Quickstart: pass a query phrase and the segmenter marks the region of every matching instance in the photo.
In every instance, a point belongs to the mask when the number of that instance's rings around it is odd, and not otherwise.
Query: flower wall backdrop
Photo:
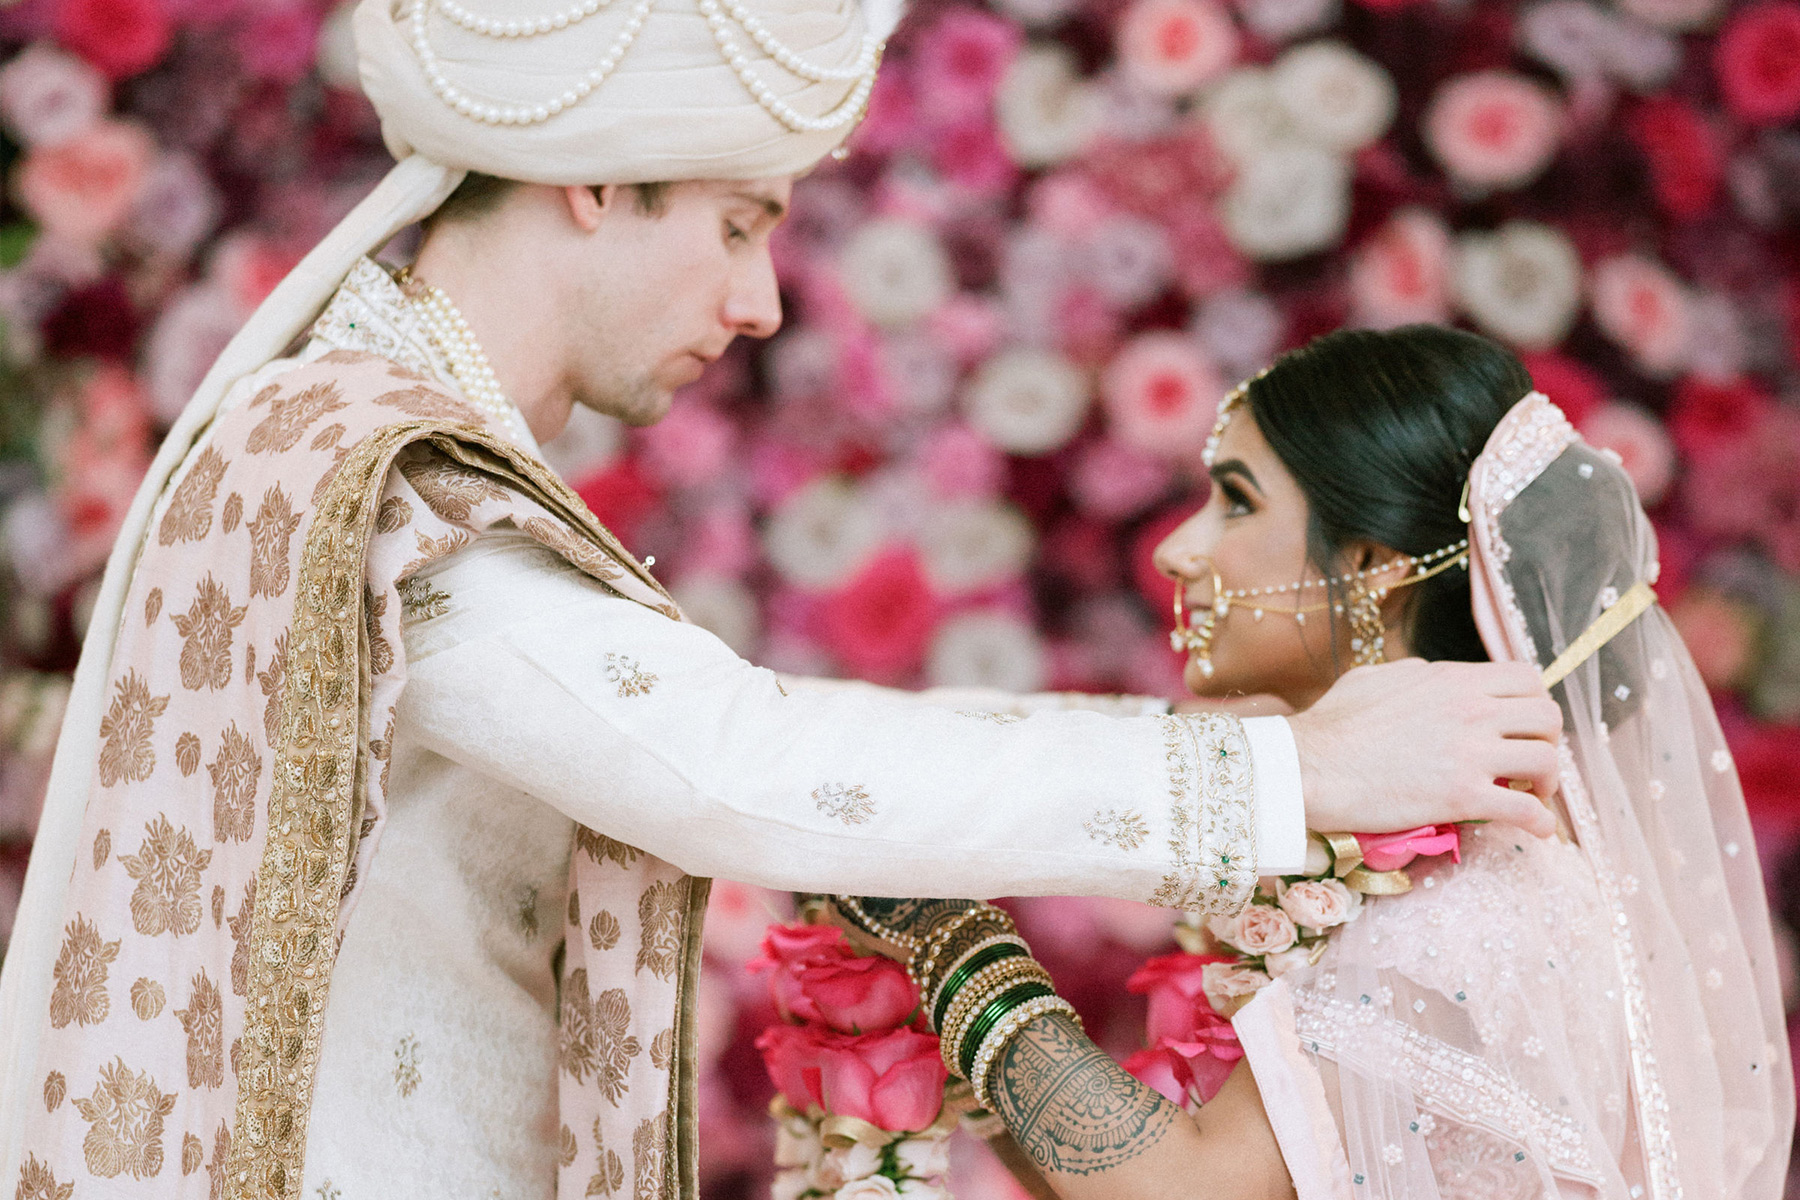
[[[1781,908],[1800,912],[1800,83],[1799,0],[993,0],[919,0],[894,45],[852,155],[805,180],[778,245],[789,319],[772,343],[740,347],[654,428],[626,434],[595,418],[551,448],[596,511],[658,567],[693,616],[771,667],[901,683],[1179,692],[1148,547],[1202,498],[1198,454],[1222,390],[1284,349],[1340,325],[1454,320],[1510,343],[1593,441],[1619,452],[1658,522],[1665,564],[1660,589],[1722,708]],[[386,166],[371,111],[356,91],[345,10],[308,0],[27,0],[0,11],[0,153],[8,186],[0,221],[0,740],[0,937],[9,924],[79,632],[106,548],[156,440],[236,324]],[[708,1196],[750,1195],[768,1171],[767,1081],[749,1043],[770,1018],[763,985],[741,971],[783,898],[722,883],[709,930],[706,1011]],[[1168,939],[1168,914],[1123,904],[1043,899],[1019,905],[1022,924],[1112,1050],[1138,1049],[1143,1011],[1123,981]],[[984,1158],[960,1166],[966,1195],[1006,1193]]]

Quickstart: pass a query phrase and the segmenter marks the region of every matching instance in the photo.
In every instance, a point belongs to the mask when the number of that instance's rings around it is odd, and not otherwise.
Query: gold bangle
[[[1052,983],[1049,974],[1036,960],[1027,957],[1012,957],[990,965],[965,984],[954,998],[940,1031],[941,1052],[952,1073],[961,1076],[959,1057],[972,1023],[993,1001],[1014,987],[1026,982]]]
[[[1005,1047],[1032,1022],[1043,1016],[1057,1012],[1067,1013],[1080,1028],[1084,1028],[1073,1005],[1061,997],[1053,994],[1025,1001],[998,1023],[982,1040],[969,1075],[969,1081],[977,1102],[983,1109],[994,1111],[987,1079]]]

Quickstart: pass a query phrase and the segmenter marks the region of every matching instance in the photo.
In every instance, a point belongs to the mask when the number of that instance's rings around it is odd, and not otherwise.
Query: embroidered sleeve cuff
[[[1260,874],[1292,874],[1303,870],[1306,854],[1306,832],[1299,760],[1291,729],[1285,717],[1272,716],[1245,718],[1242,723],[1254,771],[1255,850]]]
[[[1241,719],[1224,713],[1191,713],[1157,717],[1163,729],[1170,796],[1170,845],[1176,861],[1151,898],[1152,903],[1199,913],[1236,913],[1249,901],[1256,879],[1254,788],[1250,748]]]

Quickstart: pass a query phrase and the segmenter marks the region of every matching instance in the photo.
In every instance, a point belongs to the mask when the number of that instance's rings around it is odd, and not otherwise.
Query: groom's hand
[[[1513,824],[1545,837],[1555,832],[1554,818],[1544,803],[1557,789],[1557,742],[1562,726],[1561,710],[1542,686],[1537,669],[1527,664],[1406,661],[1349,670],[1311,709],[1289,718],[1299,753],[1308,827],[1329,832],[1390,832],[1446,821],[1491,820]],[[1529,781],[1530,792],[1508,788],[1507,780]]]

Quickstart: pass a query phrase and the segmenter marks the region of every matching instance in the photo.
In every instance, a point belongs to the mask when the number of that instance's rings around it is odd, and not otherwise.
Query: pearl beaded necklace
[[[830,68],[810,62],[782,42],[738,0],[699,0],[699,7],[727,65],[758,104],[793,132],[829,132],[854,123],[864,112],[873,87],[883,43],[872,35],[866,35],[856,59],[846,68]],[[611,0],[585,0],[555,14],[522,20],[483,17],[454,0],[412,0],[407,15],[410,43],[431,88],[441,101],[461,115],[486,124],[527,126],[541,123],[586,99],[618,66],[649,16],[654,0],[635,0],[618,36],[600,59],[561,94],[536,105],[500,105],[485,103],[451,84],[430,41],[429,18],[434,7],[459,28],[494,40],[532,37],[568,29],[609,6]],[[796,77],[813,82],[856,81],[845,99],[821,117],[807,117],[782,100],[756,73],[730,27],[733,21],[775,62]]]
[[[441,289],[421,282],[421,292],[412,299],[426,335],[447,361],[452,377],[468,399],[491,417],[516,439],[520,435],[522,416],[500,387],[489,361],[460,312]]]

